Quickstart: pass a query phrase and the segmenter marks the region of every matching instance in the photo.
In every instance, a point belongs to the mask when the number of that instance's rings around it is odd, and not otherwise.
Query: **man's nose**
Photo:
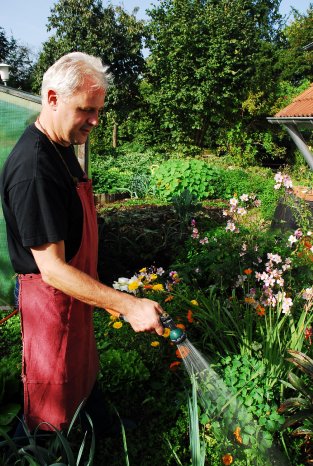
[[[88,125],[89,124],[92,126],[97,126],[99,122],[99,113],[100,112],[96,111],[91,115],[90,115],[87,121],[88,121]]]

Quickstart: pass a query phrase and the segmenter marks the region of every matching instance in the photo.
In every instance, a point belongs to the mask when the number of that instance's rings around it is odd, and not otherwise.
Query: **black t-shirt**
[[[0,184],[3,212],[6,223],[9,253],[14,270],[18,273],[38,273],[39,271],[29,248],[52,242],[65,241],[65,253],[67,262],[75,255],[79,248],[81,241],[83,221],[83,215],[81,203],[77,193],[75,185],[63,162],[65,162],[72,176],[84,180],[84,174],[76,157],[72,146],[66,147],[56,144],[60,155],[47,137],[33,124],[26,129],[9,156],[3,168],[0,180]]]

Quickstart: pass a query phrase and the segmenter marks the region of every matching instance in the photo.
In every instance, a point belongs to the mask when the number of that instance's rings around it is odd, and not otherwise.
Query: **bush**
[[[170,159],[154,170],[151,181],[151,184],[155,186],[155,191],[156,195],[163,199],[170,200],[175,196],[182,194],[186,189],[200,200],[216,197],[215,185],[214,181],[219,178],[220,173],[219,169],[213,168],[203,161],[195,159]]]
[[[114,151],[110,150],[107,155],[92,155],[91,160],[91,174],[93,181],[94,193],[114,193],[123,191],[130,192],[132,196],[139,197],[144,197],[149,192],[151,171],[153,170],[153,166],[158,162],[159,156],[150,151],[144,152],[137,152],[132,150],[137,148],[126,145]],[[140,150],[140,146],[136,149]]]

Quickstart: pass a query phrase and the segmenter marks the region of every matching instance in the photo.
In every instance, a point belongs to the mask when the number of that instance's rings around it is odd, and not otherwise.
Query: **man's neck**
[[[42,112],[37,119],[35,123],[35,125],[41,132],[47,136],[49,140],[53,142],[66,147],[70,146],[70,144],[65,142],[58,137],[50,118],[46,118],[44,114]]]

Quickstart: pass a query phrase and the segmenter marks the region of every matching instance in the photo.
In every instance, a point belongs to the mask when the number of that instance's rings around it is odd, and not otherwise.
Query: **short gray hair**
[[[84,83],[86,78],[90,77],[95,84],[91,87],[94,89],[101,89],[106,92],[109,84],[110,76],[107,66],[103,65],[101,59],[81,52],[74,52],[63,56],[58,60],[47,70],[43,76],[41,91],[42,101],[46,103],[48,89],[53,89],[62,97],[67,98],[75,94]]]

